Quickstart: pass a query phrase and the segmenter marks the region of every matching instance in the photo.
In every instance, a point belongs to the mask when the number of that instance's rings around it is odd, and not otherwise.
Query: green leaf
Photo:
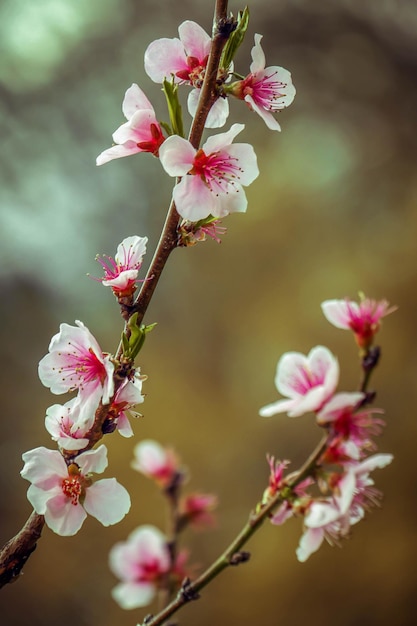
[[[247,6],[243,11],[239,11],[237,18],[237,26],[229,38],[224,48],[220,63],[220,68],[221,68],[228,72],[234,58],[238,49],[242,43],[246,34],[249,22],[249,10]]]
[[[182,116],[182,110],[178,96],[178,85],[174,84],[174,81],[172,77],[171,81],[164,79],[162,90],[165,94],[172,130],[172,134],[175,134],[184,137],[183,121]]]

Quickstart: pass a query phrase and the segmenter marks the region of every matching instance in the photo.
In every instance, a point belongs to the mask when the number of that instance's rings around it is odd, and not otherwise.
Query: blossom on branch
[[[290,105],[294,99],[296,91],[292,83],[290,72],[282,67],[276,66],[265,67],[266,62],[264,53],[260,43],[262,38],[260,34],[255,34],[255,44],[251,51],[252,61],[250,68],[250,74],[243,80],[232,84],[229,91],[235,96],[245,101],[251,109],[259,115],[270,129],[280,131],[280,126],[273,114]]]
[[[194,493],[184,496],[181,500],[179,510],[181,522],[184,526],[189,525],[196,530],[212,527],[215,525],[215,517],[212,511],[217,507],[218,501],[217,495],[209,494]]]
[[[252,146],[248,144],[232,144],[233,140],[245,127],[241,124],[234,124],[229,131],[208,138],[198,151],[186,140],[178,136],[171,136],[164,143],[160,151],[160,160],[166,172],[172,177],[182,177],[173,189],[173,197],[178,213],[185,219],[195,222],[211,215],[218,218],[233,212],[246,212],[247,200],[243,187],[252,183],[259,174],[256,156]]]
[[[84,437],[94,420],[94,412],[89,420],[80,423],[79,418],[81,406],[79,397],[73,398],[63,405],[55,404],[48,408],[46,412],[45,423],[45,427],[52,437],[63,450],[73,451],[82,449],[88,445],[89,439]]]
[[[268,417],[278,413],[287,412],[290,417],[296,417],[308,412],[320,410],[333,394],[337,386],[339,375],[339,366],[337,360],[328,349],[322,346],[317,346],[311,350],[307,356],[297,352],[289,352],[284,354],[278,362],[275,382],[278,392],[290,399],[281,400],[263,407],[260,411],[261,416]]]
[[[126,238],[118,245],[117,252],[114,258],[103,255],[102,259],[99,254],[96,258],[104,270],[104,277],[98,280],[105,286],[110,286],[117,297],[128,296],[133,294],[137,287],[137,276],[142,264],[143,258],[146,252],[147,237],[131,236]]]
[[[372,344],[373,338],[380,327],[382,318],[395,311],[397,307],[389,307],[388,301],[384,300],[378,301],[366,298],[362,298],[359,303],[351,301],[347,298],[343,300],[336,299],[324,301],[321,306],[324,314],[327,320],[336,327],[342,329],[349,329],[353,331],[358,346],[366,349]]]
[[[325,538],[332,545],[338,545],[339,541],[348,536],[351,526],[360,521],[365,516],[365,511],[378,503],[382,495],[374,486],[374,481],[369,476],[370,472],[377,468],[382,468],[391,463],[393,456],[389,454],[376,454],[359,463],[351,463],[345,474],[341,475],[333,495],[329,498],[316,500],[312,500],[307,510],[304,520],[305,529],[296,552],[298,560],[302,562],[306,561],[311,554],[317,551]]]
[[[134,459],[131,464],[132,468],[138,471],[148,477],[154,479],[157,483],[163,487],[167,487],[175,481],[180,471],[179,461],[174,453],[171,449],[162,447],[160,444],[153,440],[143,440],[134,447]]]
[[[81,407],[79,419],[80,422],[87,423],[98,407],[99,403],[108,404],[114,392],[114,385],[113,378],[114,366],[108,355],[103,353],[98,343],[85,325],[81,321],[76,321],[77,326],[72,326],[65,323],[61,324],[59,333],[52,337],[49,347],[49,353],[40,360],[38,371],[41,382],[55,394],[61,394],[79,389]]]
[[[132,409],[137,405],[141,403],[145,400],[142,394],[142,382],[147,376],[141,376],[137,367],[134,376],[131,380],[126,378],[118,389],[115,395],[107,415],[106,420],[103,425],[103,432],[109,433],[116,429],[124,437],[129,437],[133,436],[133,431],[128,418],[128,413],[136,417],[141,415]]]
[[[157,83],[163,83],[164,79],[169,79],[172,75],[176,83],[189,85],[195,88],[190,93],[187,101],[189,113],[194,116],[197,106],[208,60],[212,41],[209,35],[197,23],[187,20],[178,27],[179,38],[163,38],[153,41],[145,51],[145,70],[150,78]],[[205,126],[211,128],[220,127],[224,125],[228,117],[229,107],[227,100],[221,97],[216,100],[209,113]]]
[[[124,609],[132,609],[144,606],[150,603],[154,597],[159,584],[164,580],[171,567],[170,556],[165,536],[156,528],[152,526],[141,526],[131,533],[126,541],[117,543],[111,550],[109,556],[109,566],[113,573],[122,581],[112,591],[112,595],[116,602]]]
[[[22,455],[25,464],[21,472],[22,477],[32,482],[27,493],[27,497],[37,513],[45,516],[46,524],[56,533],[63,536],[69,536],[77,533],[89,513],[105,526],[111,525],[120,521],[130,509],[130,498],[126,489],[117,482],[115,478],[103,479],[93,483],[90,474],[91,472],[102,473],[107,466],[107,448],[102,444],[97,449],[84,452],[76,457],[76,461],[67,466],[60,452],[41,447],[28,451]]]
[[[160,126],[156,118],[154,109],[150,102],[143,92],[137,84],[132,84],[130,88],[126,91],[122,106],[123,113],[128,121],[119,127],[113,134],[113,139],[116,145],[104,151],[97,157],[96,162],[98,166],[106,163],[114,159],[125,157],[141,152],[149,152],[158,157],[159,149],[165,138],[163,134]]]

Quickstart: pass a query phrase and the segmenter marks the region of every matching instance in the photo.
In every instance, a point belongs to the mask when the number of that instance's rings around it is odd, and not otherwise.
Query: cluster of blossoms
[[[167,537],[158,528],[147,525],[136,528],[128,537],[126,541],[117,543],[109,553],[109,566],[112,571],[121,581],[112,591],[113,598],[124,609],[131,609],[144,606],[150,603],[158,590],[166,584],[168,578],[171,585],[178,585],[186,575],[185,565],[188,553],[184,550],[173,550]],[[211,494],[195,493],[180,495],[180,491],[187,474],[182,467],[176,454],[169,448],[165,448],[154,440],[144,440],[135,446],[132,467],[154,481],[161,489],[168,501],[169,506],[175,509],[176,527],[174,531],[176,543],[178,534],[189,526],[197,530],[213,526],[214,522],[213,510],[217,504],[217,497]]]
[[[59,332],[51,339],[48,354],[40,360],[38,371],[41,382],[56,395],[77,391],[77,395],[64,404],[54,404],[46,410],[45,427],[59,447],[54,451],[41,446],[23,454],[25,464],[21,475],[32,483],[28,490],[28,498],[37,513],[44,516],[48,526],[58,534],[73,535],[78,531],[88,512],[105,525],[114,524],[121,520],[130,509],[130,498],[125,488],[114,479],[105,479],[93,482],[91,473],[102,473],[107,466],[107,451],[104,445],[91,449],[103,435],[118,430],[123,437],[133,436],[128,414],[137,415],[132,408],[143,402],[142,386],[143,376],[133,366],[132,359],[127,359],[122,363],[110,354],[103,352],[96,339],[82,322],[76,320],[76,325],[61,324]],[[146,248],[147,239],[135,236],[127,238],[119,245],[115,259],[108,257],[106,262],[99,260],[105,271],[102,285],[111,287],[117,297],[132,298],[137,285],[137,276]]]
[[[367,509],[379,502],[381,494],[374,486],[370,473],[377,468],[383,468],[392,461],[392,454],[368,454],[377,448],[372,438],[380,433],[384,424],[380,416],[382,410],[368,407],[369,399],[365,391],[336,393],[339,376],[339,362],[326,347],[317,346],[306,356],[296,352],[285,353],[278,362],[275,383],[278,390],[285,398],[260,409],[260,415],[266,417],[285,412],[292,418],[311,412],[315,413],[317,424],[327,431],[326,447],[319,458],[314,472],[291,489],[271,518],[271,523],[279,525],[294,515],[304,517],[304,531],[297,552],[298,559],[303,562],[327,539],[332,544],[338,544],[339,540],[348,535],[351,527],[362,519]],[[376,302],[365,298],[359,303],[346,300],[328,300],[321,305],[325,316],[336,327],[352,330],[361,349],[365,349],[364,358],[368,355],[375,335],[379,328],[382,317],[393,311],[386,301]],[[278,492],[284,494],[289,479],[283,476],[289,462],[277,462],[269,457],[270,471],[269,485],[264,494],[262,504],[266,505]],[[320,490],[320,496],[309,494],[309,488],[313,485]]]
[[[183,126],[171,119],[172,127],[167,138],[161,130],[169,125],[157,122],[154,108],[138,85],[134,83],[125,93],[122,109],[127,121],[113,133],[115,145],[101,153],[97,159],[97,166],[112,160],[141,152],[149,152],[158,158],[167,174],[178,179],[173,191],[173,199],[179,214],[187,224],[207,220],[211,223],[209,229],[204,230],[205,224],[198,225],[193,236],[188,225],[189,236],[181,239],[183,245],[192,244],[208,235],[217,240],[218,235],[212,222],[233,212],[246,212],[247,202],[243,187],[250,185],[259,174],[255,152],[249,144],[232,142],[244,128],[244,124],[233,124],[229,131],[211,137],[198,149],[182,136],[178,128]],[[233,96],[245,102],[249,108],[259,114],[271,130],[281,130],[273,114],[288,106],[294,100],[295,92],[289,71],[277,66],[266,67],[265,57],[261,45],[261,35],[256,34],[249,74],[233,82],[235,75],[232,59],[225,59],[219,68],[217,78],[217,95],[206,120],[206,127],[213,128],[222,127],[226,122],[229,113],[228,96]],[[175,86],[186,85],[192,87],[187,102],[189,112],[193,117],[197,110],[212,43],[210,36],[195,22],[187,21],[179,26],[179,38],[162,38],[151,43],[145,53],[145,71],[154,82],[164,84],[170,79]],[[170,90],[171,103],[171,109],[179,110]]]

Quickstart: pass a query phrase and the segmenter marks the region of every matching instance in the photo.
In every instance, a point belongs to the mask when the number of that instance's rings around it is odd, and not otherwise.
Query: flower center
[[[200,148],[195,155],[192,169],[189,172],[189,174],[198,176],[203,180],[210,190],[217,194],[222,193],[227,193],[229,185],[234,185],[239,178],[242,171],[238,164],[238,159],[230,156],[226,153],[216,152],[208,155]]]
[[[79,497],[81,496],[83,490],[79,480],[78,476],[74,476],[63,479],[62,484],[62,490],[65,496],[70,499],[73,505],[77,505],[79,501]]]

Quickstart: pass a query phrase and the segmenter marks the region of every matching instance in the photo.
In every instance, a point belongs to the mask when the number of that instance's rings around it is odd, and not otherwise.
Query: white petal
[[[229,131],[222,133],[209,137],[205,143],[203,144],[202,148],[207,155],[212,153],[217,152],[225,148],[228,148],[238,134],[244,130],[245,126],[244,124],[236,124],[238,123],[232,125]]]
[[[154,110],[152,105],[144,93],[137,84],[132,84],[130,88],[128,88],[125,94],[122,106],[122,110],[126,118],[129,120],[137,110],[150,109],[154,114]]]
[[[181,217],[190,221],[194,222],[207,217],[216,210],[217,200],[215,195],[205,184],[199,176],[188,175],[183,177],[179,183],[174,188],[173,193],[173,197],[177,210]]]
[[[115,588],[113,588],[111,593],[114,600],[118,603],[120,607],[127,610],[145,606],[153,600],[155,593],[155,587],[152,583],[134,582],[126,582],[118,584]]]
[[[56,533],[62,536],[72,536],[76,534],[81,527],[87,515],[83,508],[79,503],[75,505],[62,492],[60,495],[53,498],[48,501],[45,513],[45,520],[48,526]]]
[[[130,497],[127,491],[123,486],[119,484],[115,478],[99,480],[87,489],[84,504],[85,511],[97,519],[105,526],[112,525],[119,522],[126,515],[130,508],[131,504]]]
[[[195,154],[196,156],[196,151],[188,141],[178,136],[171,136],[164,141],[159,150],[159,157],[162,165],[166,172],[171,176],[183,176],[189,172],[193,165]]]
[[[255,44],[251,51],[252,61],[250,68],[250,73],[254,74],[264,69],[266,64],[265,57],[262,47],[260,43],[263,36],[259,34],[255,34],[254,38]]]

